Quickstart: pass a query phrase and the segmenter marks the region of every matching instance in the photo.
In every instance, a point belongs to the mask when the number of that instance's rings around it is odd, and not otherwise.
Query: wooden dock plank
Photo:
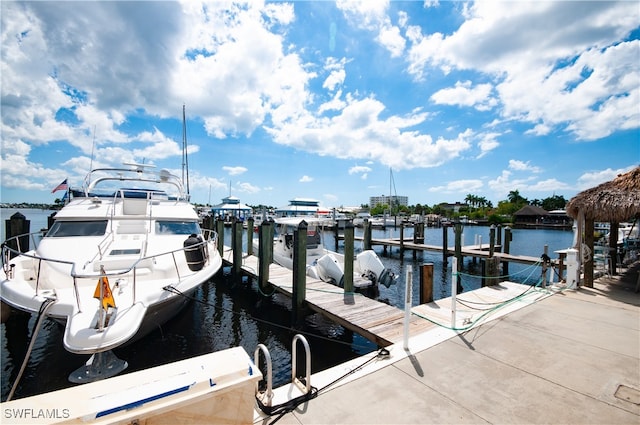
[[[336,323],[359,334],[380,346],[386,346],[402,341],[404,337],[404,311],[395,307],[372,299],[358,293],[344,293],[343,289],[320,280],[307,277],[305,300],[310,309],[320,313]],[[500,284],[461,294],[457,306],[456,326],[462,326],[468,318],[491,306],[522,294],[528,286],[502,281]],[[412,308],[409,326],[410,336],[419,334],[440,325],[449,327],[451,320],[451,298],[446,298]],[[269,282],[281,293],[291,296],[293,275],[292,271],[276,264],[269,264]],[[252,255],[243,255],[242,271],[257,279],[258,258]],[[228,247],[223,258],[228,265],[233,256]]]
[[[320,313],[346,328],[350,329],[381,346],[389,345],[396,341],[391,340],[379,335],[370,329],[380,329],[382,333],[392,336],[402,335],[404,312],[397,308],[370,298],[358,293],[346,294],[340,287],[307,276],[305,301],[311,309]],[[269,267],[269,283],[282,293],[291,296],[292,292],[292,271],[273,263]],[[242,271],[257,279],[258,257],[251,255],[243,255]],[[225,247],[224,259],[229,264],[233,256],[230,248]]]

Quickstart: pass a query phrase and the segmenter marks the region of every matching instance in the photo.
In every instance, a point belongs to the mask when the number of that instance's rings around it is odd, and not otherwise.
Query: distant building
[[[242,204],[238,198],[233,196],[230,196],[222,199],[222,203],[216,205],[211,208],[212,216],[216,218],[222,218],[227,221],[234,217],[243,220],[252,214],[252,208],[244,204]]]
[[[547,211],[539,207],[531,205],[526,205],[515,213],[514,214],[514,227],[521,228],[539,228],[562,229],[571,229],[573,222],[571,218],[567,216],[566,211],[562,210]]]
[[[446,211],[452,211],[455,213],[459,213],[461,209],[461,208],[466,207],[464,208],[468,207],[468,204],[464,203],[457,202],[455,203],[443,203],[439,204],[440,208],[441,208]]]
[[[289,205],[276,209],[276,216],[281,217],[307,215],[328,215],[332,212],[327,208],[321,207],[318,200],[306,198],[296,198],[289,201]]]
[[[400,206],[408,206],[408,196],[390,196],[382,195],[378,196],[370,197],[369,207],[372,209],[379,205]]]
[[[526,205],[516,212],[514,214],[514,226],[519,227],[524,227],[534,225],[538,225],[543,224],[543,222],[547,216],[548,212],[542,208],[532,205]]]

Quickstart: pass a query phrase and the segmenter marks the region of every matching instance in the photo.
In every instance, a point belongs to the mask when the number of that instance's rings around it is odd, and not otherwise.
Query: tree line
[[[465,203],[461,204],[457,212],[450,208],[448,203],[435,204],[431,206],[418,204],[410,206],[392,205],[378,205],[370,210],[368,205],[362,205],[363,210],[368,210],[372,216],[385,214],[396,215],[409,215],[416,214],[420,215],[435,214],[452,219],[467,215],[468,219],[487,221],[495,224],[507,222],[511,222],[515,212],[527,205],[537,206],[547,211],[560,210],[564,209],[568,201],[561,195],[555,195],[542,199],[535,199],[529,200],[521,195],[517,189],[508,193],[507,199],[499,201],[496,207],[484,197],[468,194],[464,199]]]

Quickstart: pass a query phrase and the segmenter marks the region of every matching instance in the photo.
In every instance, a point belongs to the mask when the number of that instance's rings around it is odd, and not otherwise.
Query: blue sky
[[[72,187],[80,186],[90,166],[117,166],[130,161],[152,163],[181,175],[182,107],[186,105],[191,194],[193,202],[215,204],[230,193],[248,204],[284,205],[295,197],[315,198],[328,207],[367,205],[370,196],[394,194],[408,196],[410,205],[463,201],[467,194],[482,196],[496,204],[514,190],[530,200],[562,195],[569,199],[578,192],[608,180],[640,164],[640,7],[638,2],[515,1],[447,2],[330,1],[225,3],[188,1],[180,2],[52,2],[1,2],[2,37],[1,54],[2,111],[1,202],[51,202],[62,194],[50,191],[66,177]]]

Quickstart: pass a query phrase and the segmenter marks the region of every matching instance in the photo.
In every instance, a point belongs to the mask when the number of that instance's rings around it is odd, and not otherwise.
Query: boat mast
[[[185,106],[183,103],[183,144],[182,148],[183,152],[182,173],[182,178],[183,182],[186,182],[186,189],[187,199],[190,199],[189,177],[188,170],[188,165],[187,142],[186,118]],[[186,171],[186,180],[185,177],[185,169]]]
[[[393,205],[397,206],[396,207],[396,214],[394,214],[394,217],[397,216],[398,211],[399,207],[399,202],[397,198],[397,193],[395,185],[395,181],[393,175],[392,169],[390,166],[390,182],[389,195],[390,215],[393,211]],[[393,201],[392,200],[392,196],[394,196]]]

